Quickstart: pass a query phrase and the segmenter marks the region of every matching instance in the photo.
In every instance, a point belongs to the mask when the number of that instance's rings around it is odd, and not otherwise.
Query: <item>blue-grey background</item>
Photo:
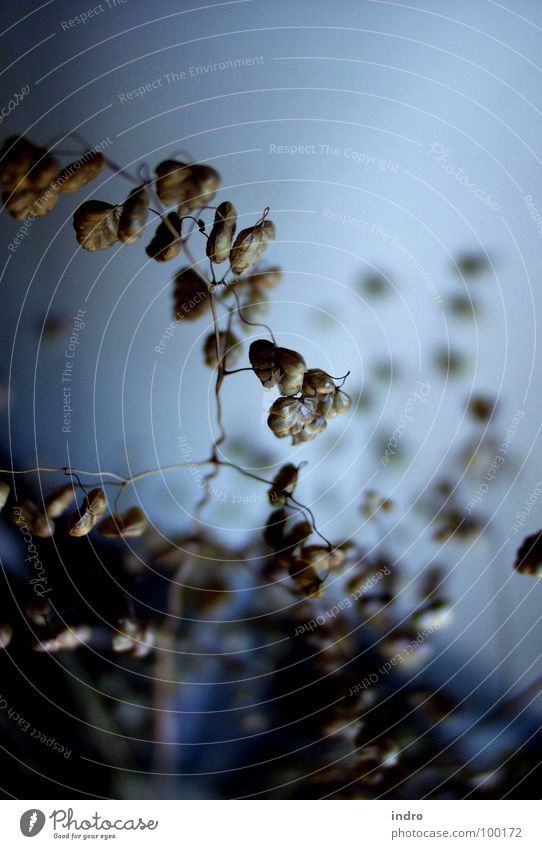
[[[214,165],[224,177],[219,199],[233,199],[243,224],[253,222],[268,205],[278,233],[266,259],[283,267],[285,280],[274,292],[269,320],[282,344],[301,350],[307,361],[339,375],[350,369],[349,388],[373,404],[335,421],[314,444],[294,448],[275,439],[264,423],[271,397],[248,372],[228,379],[225,387],[226,455],[267,476],[283,460],[308,460],[299,493],[311,505],[328,537],[352,536],[369,548],[386,536],[407,577],[418,575],[433,555],[447,566],[456,619],[436,640],[446,659],[450,685],[476,688],[491,699],[508,688],[521,689],[539,675],[541,586],[511,572],[515,551],[525,533],[540,529],[541,507],[536,503],[520,532],[510,527],[540,479],[540,376],[537,341],[542,237],[524,198],[541,210],[542,110],[540,52],[542,10],[538,2],[404,2],[279,0],[214,3],[129,0],[114,5],[73,2],[21,3],[3,9],[2,106],[26,84],[30,92],[0,126],[2,136],[23,131],[40,144],[77,129],[92,145],[110,139],[106,154],[133,172],[144,161],[152,166],[174,152]],[[142,243],[93,255],[76,246],[70,217],[76,204],[89,197],[120,202],[129,184],[106,173],[78,195],[64,197],[47,219],[35,221],[15,252],[8,249],[20,224],[2,216],[1,309],[3,440],[15,467],[68,465],[123,474],[182,460],[178,439],[185,436],[194,459],[207,456],[214,411],[212,373],[202,365],[201,343],[209,331],[208,321],[178,326],[162,355],[154,351],[171,319],[171,276],[182,262],[160,265],[148,260]],[[501,469],[472,515],[490,523],[487,532],[465,544],[430,545],[432,488],[443,476],[458,484],[459,502],[466,505],[481,481],[457,462],[468,440],[484,432],[464,416],[470,391],[492,393],[500,401],[492,432],[498,447],[517,410],[524,412]],[[261,526],[267,514],[261,487],[235,475],[222,474],[205,519],[218,533],[239,541]],[[202,490],[189,472],[148,479],[135,492],[162,534],[185,530]],[[72,319],[79,308],[87,311],[74,363],[72,433],[62,433],[62,375]],[[383,468],[381,453],[418,381],[431,387],[401,437],[402,463]],[[360,514],[361,492],[369,486],[394,499],[395,511],[377,528]],[[471,358],[462,380],[446,380],[434,365],[434,349],[447,345]],[[453,261],[465,250],[486,255],[488,270],[472,281],[457,275]],[[475,321],[461,320],[446,310],[447,298],[457,293],[470,295],[477,306]],[[361,281],[374,270],[387,276],[393,292],[381,300],[369,299]],[[128,100],[125,93],[159,80],[151,91]],[[304,153],[276,152],[279,146],[310,146]],[[34,480],[47,490],[56,477],[42,474]],[[236,68],[213,69],[211,64],[241,59]],[[450,172],[454,168],[480,191],[476,194]],[[86,23],[66,23],[101,6]],[[378,379],[374,371],[385,363],[393,376]],[[50,332],[52,319],[64,321],[57,333]],[[58,147],[79,149],[68,137]]]

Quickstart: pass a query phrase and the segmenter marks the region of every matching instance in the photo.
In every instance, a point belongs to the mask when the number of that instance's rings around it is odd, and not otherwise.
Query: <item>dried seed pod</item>
[[[103,516],[107,507],[107,500],[104,490],[100,488],[95,488],[86,496],[80,509],[76,510],[71,516],[68,521],[68,531],[71,536],[79,537],[86,536]]]
[[[445,599],[435,599],[413,613],[410,618],[410,621],[413,626],[421,630],[425,629],[436,630],[449,624],[453,618],[453,611],[449,602]]]
[[[105,161],[104,156],[100,153],[92,150],[86,152],[81,158],[73,162],[60,171],[56,179],[59,191],[63,193],[72,193],[82,188],[97,177],[104,168]]]
[[[259,261],[269,242],[275,238],[275,228],[273,223],[265,218],[261,223],[249,228],[244,229],[238,234],[230,253],[230,260],[232,272],[237,275],[245,274]]]
[[[538,577],[542,577],[542,531],[538,532],[525,538],[516,555],[515,568],[520,574]]]
[[[206,165],[194,165],[190,166],[188,179],[183,183],[180,195],[178,212],[181,216],[189,214],[192,211],[208,206],[213,199],[220,184],[220,176],[214,168]]]
[[[472,418],[480,422],[486,422],[490,420],[496,408],[496,401],[492,398],[481,396],[476,396],[470,399],[468,406],[468,410]]]
[[[301,549],[300,557],[290,562],[288,570],[289,574],[294,580],[302,594],[309,597],[318,597],[322,595],[323,591],[323,584],[329,573],[329,550],[318,546],[310,546]]]
[[[271,341],[261,339],[255,341],[250,345],[249,352],[249,360],[254,372],[265,388],[272,388],[276,383],[275,368],[275,346]]]
[[[5,143],[0,151],[0,182],[5,189],[12,191],[27,188],[37,191],[47,188],[59,172],[59,164],[55,157],[47,153],[45,149],[39,147],[23,136],[11,136]]]
[[[121,515],[111,515],[101,521],[98,527],[98,532],[104,537],[110,539],[139,537],[143,534],[147,527],[148,521],[146,516],[142,509],[138,507],[132,507]]]
[[[268,425],[278,438],[282,438],[291,435],[299,434],[307,424],[312,421],[315,415],[315,402],[311,399],[302,398],[297,399],[286,396],[278,398],[271,407],[268,419]]]
[[[119,240],[126,244],[131,244],[138,240],[142,234],[147,220],[150,200],[149,194],[145,188],[142,186],[135,189],[130,193],[123,206],[119,221],[118,236]]]
[[[28,603],[25,607],[25,616],[36,625],[40,627],[46,626],[47,624],[51,609],[49,599],[41,597]]]
[[[242,354],[242,347],[239,339],[233,333],[222,330],[219,334],[219,350],[223,365],[228,370],[233,369],[239,360]],[[215,369],[218,365],[216,345],[216,338],[213,331],[206,339],[204,345],[204,356],[206,365]]]
[[[312,545],[301,548],[300,559],[323,575],[327,575],[332,570],[338,569],[345,563],[345,552],[338,548],[330,549],[320,545]]]
[[[327,418],[333,418],[346,412],[350,409],[351,403],[351,399],[349,395],[340,389],[337,388],[333,396],[333,400],[331,408],[327,414]]]
[[[192,268],[187,267],[179,270],[175,276],[173,293],[174,307],[173,313],[176,321],[184,320],[193,321],[204,315],[210,308],[209,288],[199,274]]]
[[[112,636],[112,648],[115,652],[124,653],[128,653],[135,657],[140,658],[146,657],[150,652],[154,644],[155,631],[150,625],[142,622],[132,617],[126,617],[120,619],[117,624],[118,631]]]
[[[225,201],[218,206],[215,213],[214,224],[206,245],[206,252],[209,259],[213,262],[219,264],[227,260],[229,256],[236,227],[237,215],[235,207],[232,203]]]
[[[275,287],[280,281],[282,277],[282,271],[280,267],[276,266],[273,266],[250,275],[242,280],[257,289],[270,289]]]
[[[7,501],[10,494],[10,489],[9,485],[2,481],[0,484],[0,513],[5,506]]]
[[[88,643],[92,635],[92,631],[90,627],[86,625],[79,625],[77,626],[69,626],[59,632],[55,637],[45,640],[36,640],[33,644],[33,651],[40,652],[55,653],[62,650],[73,650],[78,648],[83,644]]]
[[[58,200],[58,192],[51,187],[42,192],[28,188],[24,188],[11,192],[7,191],[3,193],[2,199],[9,214],[17,220],[23,220],[30,216],[35,217],[41,217],[47,214],[54,207]]]
[[[314,411],[314,414],[310,421],[305,423],[301,431],[292,434],[293,438],[292,443],[294,445],[310,441],[312,440],[327,427],[327,420],[319,413]],[[307,402],[314,399],[303,399],[306,407]]]
[[[16,503],[13,507],[11,515],[11,521],[20,528],[26,527],[31,534],[40,538],[49,538],[55,533],[55,526],[53,521],[40,511],[38,507],[34,502],[28,500],[24,500]]]
[[[6,623],[2,623],[0,626],[0,650],[6,649],[11,641],[13,635],[13,631],[12,626]]]
[[[184,196],[183,184],[189,179],[190,173],[190,166],[184,163],[173,160],[165,160],[158,165],[155,170],[156,176],[156,191],[161,201],[167,206],[181,203]]]
[[[60,517],[71,504],[75,498],[75,490],[73,484],[66,484],[56,489],[46,498],[44,503],[46,516],[53,519]]]
[[[165,262],[174,259],[179,255],[182,246],[181,237],[181,220],[179,216],[175,211],[167,215],[165,220],[160,223],[157,228],[154,237],[146,248],[146,252],[148,256],[160,262]]]
[[[312,396],[319,395],[326,395],[334,393],[336,388],[335,384],[331,377],[325,372],[319,369],[309,369],[304,376],[302,390],[304,395]]]
[[[265,292],[254,287],[250,287],[247,292],[245,297],[241,305],[241,315],[244,320],[253,323],[257,323],[262,321],[267,314],[269,307],[269,298]],[[246,326],[245,330],[250,331],[250,326]]]
[[[285,547],[290,548],[295,548],[307,541],[312,533],[312,527],[308,521],[304,520],[296,523],[285,537],[284,542]]]
[[[119,211],[115,206],[96,200],[92,200],[84,203],[78,207],[73,216],[73,223],[78,243],[85,249],[91,251],[107,249],[118,241],[118,233]]]
[[[301,391],[303,384],[305,374],[307,370],[306,364],[302,356],[294,351],[286,348],[276,347],[274,357],[275,365],[278,372],[278,382],[279,390],[282,395],[289,396],[294,395]]]
[[[272,512],[266,524],[264,531],[264,539],[265,543],[275,549],[279,549],[283,547],[285,533],[285,529],[287,521],[287,512],[283,509],[279,509]]]
[[[273,484],[268,491],[269,501],[271,505],[284,505],[287,500],[287,496],[293,494],[298,478],[298,467],[292,464],[286,464],[279,469],[273,480]]]

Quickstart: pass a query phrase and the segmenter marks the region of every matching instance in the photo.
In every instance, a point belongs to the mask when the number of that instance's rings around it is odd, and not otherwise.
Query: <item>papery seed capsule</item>
[[[269,298],[265,292],[254,287],[250,287],[247,292],[246,296],[241,305],[241,315],[244,320],[253,323],[257,323],[262,321],[267,314],[269,307]],[[244,328],[248,331],[252,328],[248,325]]]
[[[181,203],[184,195],[183,184],[190,178],[190,166],[184,163],[173,160],[165,160],[158,165],[155,170],[156,176],[156,187],[157,193],[161,201],[167,206]]]
[[[279,469],[273,480],[273,484],[268,491],[268,495],[271,505],[286,504],[287,496],[293,494],[298,478],[298,467],[292,464],[286,464]]]
[[[2,199],[9,214],[17,220],[23,220],[30,216],[35,217],[42,217],[52,210],[58,200],[58,192],[50,187],[42,192],[27,188],[20,189],[16,191],[3,193]]]
[[[4,507],[7,501],[10,494],[10,489],[9,485],[4,482],[0,482],[0,512]]]
[[[118,631],[112,636],[112,648],[115,652],[124,653],[129,653],[134,656],[140,658],[147,656],[153,647],[154,637],[154,630],[151,626],[131,617],[120,618],[117,624]]]
[[[69,626],[59,632],[55,637],[45,640],[36,640],[33,644],[33,651],[40,652],[55,653],[62,650],[74,650],[78,648],[82,645],[88,643],[92,634],[92,630],[88,625]]]
[[[242,354],[242,346],[239,339],[233,333],[222,330],[219,334],[219,350],[223,366],[228,370],[233,369],[239,360]],[[204,345],[205,364],[212,368],[216,368],[218,365],[216,345],[216,338],[213,331],[206,339]]]
[[[146,248],[146,252],[148,256],[160,262],[165,262],[174,259],[179,255],[182,246],[181,239],[181,219],[175,211],[167,215],[165,220],[157,227],[154,237]]]
[[[351,399],[349,395],[338,388],[333,395],[333,401],[331,409],[327,414],[327,418],[333,418],[349,411],[351,404]]]
[[[60,517],[71,504],[75,498],[75,492],[73,484],[67,484],[56,489],[46,498],[44,503],[46,516],[53,519]]]
[[[193,268],[182,268],[176,274],[174,280],[173,301],[173,316],[176,321],[186,320],[190,321],[195,320],[204,315],[210,308],[209,287],[199,274]]]
[[[273,223],[266,219],[259,224],[241,231],[238,235],[231,250],[230,255],[231,270],[234,274],[239,275],[244,274],[258,262],[267,247],[268,242],[275,238],[275,228]]]
[[[287,519],[287,512],[283,509],[279,509],[272,512],[267,521],[264,531],[264,540],[266,544],[276,549],[282,548],[284,539],[285,530]]]
[[[36,625],[40,627],[46,627],[51,610],[51,606],[49,600],[46,598],[39,598],[28,603],[25,607],[25,616]]]
[[[40,538],[49,538],[54,534],[55,530],[54,522],[41,512],[34,502],[27,500],[23,500],[15,504],[12,510],[11,517],[11,521],[20,528],[26,527],[30,533]]]
[[[542,577],[542,531],[538,532],[525,538],[516,555],[515,568],[520,574],[538,577]]]
[[[275,346],[271,341],[259,339],[255,341],[250,345],[249,352],[249,360],[256,376],[260,379],[261,383],[267,388],[273,387],[276,383],[275,372]]]
[[[142,509],[138,507],[132,507],[121,515],[112,515],[102,520],[98,526],[98,531],[103,537],[111,539],[139,537],[143,534],[147,527],[148,521],[146,516]]]
[[[59,164],[55,157],[47,153],[45,149],[37,146],[24,136],[11,136],[5,143],[0,151],[0,183],[9,191],[29,188],[39,192],[49,186],[59,172]]]
[[[334,393],[336,388],[333,380],[327,373],[319,369],[309,369],[304,375],[302,391],[304,395],[312,396],[319,395],[326,395]]]
[[[229,256],[236,227],[237,213],[234,205],[227,201],[220,204],[216,209],[213,227],[209,237],[207,241],[206,250],[207,255],[210,260],[218,264],[227,260]]]
[[[278,398],[271,407],[268,419],[268,424],[277,437],[281,438],[300,433],[303,429],[315,416],[315,402],[311,399],[297,399],[286,396]]]
[[[119,212],[116,207],[101,201],[93,200],[84,203],[78,207],[73,216],[73,223],[78,243],[85,249],[90,251],[107,249],[118,241],[118,234]]]
[[[282,277],[282,271],[280,267],[276,266],[273,266],[254,273],[243,279],[243,282],[247,283],[251,286],[260,289],[270,289],[275,287],[280,281]]]
[[[143,186],[133,190],[129,195],[123,206],[119,222],[118,236],[120,241],[127,244],[132,244],[140,238],[147,220],[150,200],[149,194]]]
[[[318,597],[322,595],[323,591],[323,583],[327,575],[318,574],[317,570],[311,565],[307,563],[301,558],[291,561],[288,571],[291,578],[292,577],[301,593],[308,597]]]
[[[279,374],[278,381],[279,390],[281,394],[289,396],[294,395],[301,391],[306,371],[306,364],[302,356],[296,352],[286,348],[276,347],[274,358],[276,368]]]
[[[6,649],[11,641],[13,635],[13,631],[12,626],[6,623],[2,623],[0,626],[0,650]]]
[[[453,618],[453,611],[449,602],[444,599],[437,599],[430,602],[411,615],[410,621],[413,626],[421,630],[425,629],[436,630],[449,624]]]
[[[183,184],[179,193],[179,206],[178,211],[181,216],[189,214],[192,211],[208,206],[213,199],[220,184],[220,176],[214,168],[206,165],[191,165],[189,171],[189,177]]]
[[[312,440],[327,427],[327,421],[320,413],[315,412],[311,420],[305,423],[301,431],[297,433],[292,433],[293,437],[294,437],[293,442],[294,445]]]
[[[102,517],[107,507],[107,499],[104,490],[100,488],[95,488],[86,496],[80,509],[74,512],[68,520],[68,531],[71,536],[80,537],[87,535]]]
[[[295,524],[285,538],[284,543],[285,547],[291,548],[295,548],[307,540],[310,536],[312,532],[312,527],[308,521],[302,521]]]
[[[65,193],[72,193],[82,188],[97,177],[104,168],[105,161],[104,157],[101,153],[94,151],[87,151],[81,158],[70,164],[60,171],[55,181],[60,192]]]

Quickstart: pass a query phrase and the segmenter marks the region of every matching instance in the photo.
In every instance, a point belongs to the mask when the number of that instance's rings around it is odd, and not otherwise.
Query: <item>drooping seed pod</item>
[[[288,572],[295,582],[299,591],[304,595],[308,597],[318,597],[322,595],[323,591],[323,585],[329,573],[329,565],[326,557],[319,558],[316,554],[312,556],[303,548],[299,557],[291,561]],[[326,553],[328,549],[323,549]]]
[[[327,427],[327,421],[321,414],[315,411],[313,416],[310,421],[306,422],[301,430],[296,433],[292,433],[293,438],[291,443],[294,445],[300,444],[306,442],[311,441]],[[309,401],[314,399],[305,399],[305,403]]]
[[[309,369],[304,376],[302,390],[304,395],[312,396],[319,395],[326,395],[334,393],[336,388],[335,384],[331,377],[325,372],[319,369]]]
[[[0,482],[0,513],[6,504],[10,494],[10,489],[9,485],[4,482]]]
[[[269,309],[269,299],[266,292],[255,287],[249,287],[241,304],[241,309],[240,313],[243,320],[254,324],[262,321],[266,316]],[[244,325],[245,331],[250,332],[251,328],[250,325]]]
[[[0,650],[6,649],[9,645],[11,641],[13,635],[13,631],[12,626],[6,623],[2,623],[0,626]]]
[[[145,188],[142,186],[135,189],[130,193],[123,206],[119,222],[118,236],[119,240],[126,244],[131,244],[138,240],[142,234],[147,220],[150,200],[149,194]]]
[[[117,207],[101,201],[92,200],[82,203],[75,212],[73,218],[73,223],[78,243],[86,250],[91,251],[107,249],[118,241],[118,234],[119,212]]]
[[[538,577],[542,577],[542,531],[538,532],[525,538],[516,555],[515,568],[520,574]]]
[[[63,514],[72,503],[75,498],[75,490],[73,484],[66,484],[54,490],[44,501],[45,513],[49,518],[58,518]]]
[[[178,211],[181,216],[186,215],[195,210],[208,206],[213,199],[220,184],[220,176],[215,169],[207,165],[198,164],[190,166],[188,179],[183,183],[180,195]]]
[[[68,531],[71,536],[79,537],[86,536],[103,516],[107,507],[107,499],[103,488],[94,488],[85,498],[80,509],[76,510],[70,517],[68,521]]]
[[[225,201],[218,206],[215,213],[214,224],[207,242],[206,251],[208,258],[213,262],[219,264],[227,260],[229,256],[236,227],[237,215],[235,207],[232,203]]]
[[[249,360],[254,372],[265,388],[272,388],[276,383],[275,346],[271,341],[261,339],[255,341],[250,345],[249,352]]]
[[[300,559],[308,565],[312,566],[319,574],[326,575],[333,570],[337,570],[345,563],[345,552],[338,548],[330,549],[321,545],[311,545],[302,547],[300,554]]]
[[[156,176],[156,191],[161,201],[167,206],[181,203],[184,195],[183,185],[189,179],[190,173],[190,166],[185,163],[179,162],[175,160],[165,160],[158,165],[155,170]]]
[[[279,283],[282,277],[282,271],[280,267],[276,266],[272,266],[243,278],[243,282],[247,283],[251,286],[261,289],[272,289]]]
[[[119,619],[117,625],[117,629],[112,638],[112,650],[119,653],[128,653],[137,658],[143,658],[147,656],[154,646],[155,632],[153,627],[132,617],[126,617]]]
[[[42,217],[52,210],[58,200],[58,192],[50,186],[45,191],[38,191],[28,188],[24,188],[11,192],[7,191],[3,193],[2,199],[9,214],[17,220],[23,220],[30,216],[35,217]]]
[[[242,354],[242,346],[239,339],[231,332],[221,331],[219,334],[219,351],[223,366],[228,370],[232,370],[239,361]],[[213,331],[206,339],[204,345],[204,356],[206,365],[212,368],[216,368],[218,364],[216,345],[216,338]]]
[[[210,305],[209,287],[199,274],[192,268],[187,267],[179,270],[174,278],[173,301],[173,316],[176,321],[186,320],[191,321],[199,318],[209,311]]]
[[[79,190],[92,181],[102,172],[105,162],[104,156],[99,152],[90,150],[86,152],[81,158],[73,162],[61,170],[56,179],[56,183],[60,192],[65,193],[71,193]]]
[[[283,547],[286,525],[288,517],[285,509],[279,509],[271,512],[264,529],[264,540],[266,544],[275,549],[279,549]]]
[[[266,249],[269,242],[275,238],[275,225],[270,221],[265,218],[261,223],[249,228],[242,230],[238,235],[231,250],[230,255],[231,270],[234,274],[239,275],[247,273],[259,260]]]
[[[346,412],[350,409],[351,403],[351,399],[349,395],[340,389],[336,389],[333,395],[333,400],[331,408],[327,414],[327,418],[333,418]]]
[[[51,612],[51,606],[49,601],[47,598],[43,597],[31,601],[26,604],[24,609],[25,615],[32,622],[39,627],[43,627],[47,625],[49,616]]]
[[[425,604],[411,615],[410,620],[411,625],[420,630],[436,630],[446,626],[453,620],[453,612],[452,607],[448,600],[442,598],[433,600]]]
[[[315,402],[311,399],[302,398],[298,399],[286,396],[287,397],[279,397],[273,404],[270,409],[268,420],[268,425],[278,438],[282,438],[300,433],[307,424],[312,421],[315,415]]]
[[[50,538],[55,532],[55,523],[43,513],[34,502],[27,500],[23,500],[15,504],[12,510],[11,516],[11,520],[18,528],[27,528],[30,533],[39,538]]]
[[[147,527],[148,521],[146,516],[142,509],[138,507],[132,507],[121,515],[111,515],[102,520],[98,526],[98,532],[104,537],[109,539],[128,538],[138,537],[142,535]]]
[[[296,352],[286,348],[276,347],[274,357],[275,365],[278,372],[278,387],[282,395],[289,396],[294,395],[300,392],[302,388],[305,374],[307,370],[306,364],[302,356]]]
[[[181,238],[181,220],[179,216],[175,211],[167,215],[165,220],[160,223],[156,229],[154,237],[146,248],[146,252],[148,256],[160,262],[170,261],[178,256],[181,250],[182,245]]]
[[[293,494],[298,478],[298,467],[289,463],[281,467],[273,479],[273,483],[268,492],[269,501],[272,506],[283,505],[287,502],[287,496]]]
[[[42,653],[54,653],[64,650],[74,650],[89,642],[92,634],[91,628],[86,625],[75,625],[64,628],[52,638],[48,639],[34,641],[33,646],[34,651]]]
[[[10,192],[27,188],[38,192],[48,187],[55,178],[59,170],[59,164],[55,157],[23,136],[11,136],[5,143],[0,151],[0,182],[4,188]]]
[[[490,420],[496,408],[496,401],[491,398],[483,396],[476,396],[471,398],[468,405],[468,411],[473,419],[480,422],[486,422]]]
[[[312,532],[312,528],[309,522],[305,520],[296,523],[284,538],[284,544],[286,548],[296,548],[308,540]]]

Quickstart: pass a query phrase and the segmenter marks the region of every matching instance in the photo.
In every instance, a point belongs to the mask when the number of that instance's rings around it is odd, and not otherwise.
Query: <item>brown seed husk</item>
[[[183,184],[189,179],[190,173],[190,166],[185,163],[179,162],[175,160],[165,160],[158,165],[155,170],[156,176],[156,191],[161,201],[167,206],[181,203],[184,195]]]
[[[60,171],[56,178],[55,183],[59,191],[63,193],[71,193],[79,190],[96,178],[104,168],[105,160],[102,154],[92,150],[86,152],[81,158],[71,163]]]
[[[53,521],[40,511],[38,507],[33,501],[26,500],[15,503],[11,515],[11,520],[16,526],[21,527],[26,526],[30,533],[39,538],[49,538],[55,533],[55,526]]]
[[[276,384],[275,369],[275,346],[271,341],[261,339],[255,341],[250,345],[249,352],[249,360],[254,372],[265,388],[270,388]]]
[[[27,188],[39,192],[47,188],[55,178],[59,170],[59,164],[55,157],[47,153],[45,149],[39,147],[23,136],[13,136],[8,138],[0,151],[0,184],[9,192],[21,190]]]
[[[147,528],[148,522],[147,517],[141,508],[137,507],[132,507],[121,515],[111,515],[101,521],[98,527],[98,531],[103,537],[111,539],[140,537]]]
[[[7,501],[11,491],[9,485],[4,482],[0,483],[0,513],[5,505]]]
[[[515,568],[520,574],[538,577],[542,577],[542,531],[538,532],[525,538],[516,555]]]
[[[93,200],[84,203],[78,207],[73,216],[73,223],[78,243],[86,250],[91,251],[107,249],[118,241],[119,212],[117,207],[101,201]]]
[[[284,505],[287,500],[287,496],[293,494],[298,478],[298,467],[292,464],[286,464],[279,469],[273,480],[273,485],[268,491],[269,501],[271,505]]]
[[[259,260],[266,249],[269,241],[275,239],[275,225],[270,221],[266,219],[259,224],[241,231],[238,235],[231,250],[230,255],[231,270],[234,274],[239,275],[246,274]]]
[[[86,496],[80,509],[76,510],[70,517],[68,521],[68,531],[71,536],[79,537],[86,536],[103,516],[107,507],[107,500],[104,490],[100,488],[95,488]]]
[[[35,217],[42,217],[52,210],[58,200],[58,192],[50,186],[45,191],[37,191],[30,188],[23,188],[12,192],[6,191],[2,194],[2,199],[9,214],[17,220],[23,220],[30,216]]]
[[[167,215],[166,220],[161,222],[156,230],[155,235],[146,249],[147,255],[157,261],[162,262],[170,261],[178,256],[181,250],[182,245],[180,236],[181,232],[181,219],[175,211]]]
[[[72,503],[75,498],[75,491],[72,484],[66,484],[53,491],[45,500],[45,514],[50,518],[59,518]]]
[[[210,305],[209,289],[205,282],[193,268],[186,267],[179,270],[174,278],[173,301],[173,316],[176,321],[186,320],[191,321],[196,320],[209,311]]]
[[[120,217],[118,235],[121,242],[128,244],[132,244],[140,238],[147,220],[150,200],[149,194],[144,187],[140,187],[133,190],[124,203]]]
[[[206,252],[209,259],[213,262],[219,264],[227,260],[229,256],[236,227],[237,213],[234,205],[227,201],[220,204],[216,209],[213,227],[207,241]]]
[[[242,354],[242,346],[239,339],[233,333],[222,330],[219,334],[219,349],[224,367],[228,370],[233,369],[238,362]],[[204,356],[206,365],[212,368],[216,368],[218,364],[216,348],[216,339],[213,331],[206,339],[204,345]]]

